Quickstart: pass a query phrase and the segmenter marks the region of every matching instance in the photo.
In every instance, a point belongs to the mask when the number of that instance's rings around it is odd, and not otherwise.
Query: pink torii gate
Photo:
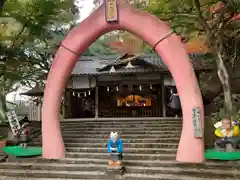
[[[176,157],[176,161],[190,163],[200,163],[204,162],[204,146],[203,135],[198,137],[194,133],[194,128],[192,120],[193,108],[198,107],[200,110],[200,126],[203,133],[204,127],[204,116],[202,99],[195,73],[188,55],[179,37],[173,33],[171,29],[163,22],[148,13],[139,11],[126,3],[122,0],[118,1],[118,11],[119,15],[117,23],[108,23],[105,18],[105,7],[102,5],[86,19],[73,29],[70,32],[63,41],[52,63],[44,93],[44,98],[42,112],[42,132],[43,158],[54,159],[65,158],[65,148],[60,128],[60,122],[59,113],[62,95],[67,81],[76,62],[81,54],[99,37],[103,34],[115,30],[125,30],[138,36],[154,47],[156,51],[163,60],[172,74],[175,81],[180,96],[183,112],[183,125],[181,137]]]

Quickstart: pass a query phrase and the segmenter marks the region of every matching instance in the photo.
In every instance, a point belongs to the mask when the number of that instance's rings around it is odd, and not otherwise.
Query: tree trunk
[[[6,65],[5,62],[4,62],[2,74],[2,77],[3,81],[1,86],[0,84],[0,123],[1,123],[7,120],[6,111],[7,113],[6,97],[6,85],[5,87],[6,79],[5,73],[6,69]]]
[[[200,83],[202,93],[204,104],[205,105],[207,105],[212,104],[214,99],[221,93],[222,93],[222,85],[219,79],[218,75],[216,71],[214,71],[210,73],[206,73],[205,75],[201,76]],[[205,83],[202,83],[203,82]]]
[[[2,13],[2,9],[6,1],[7,0],[0,0],[0,15]]]
[[[224,98],[224,108],[227,116],[231,117],[233,107],[232,103],[232,99],[231,86],[230,81],[229,74],[225,65],[224,62],[222,55],[220,51],[217,52],[218,64],[218,76],[221,82],[223,88]]]
[[[4,87],[0,87],[0,123],[2,123],[2,122],[7,120],[6,114],[7,110],[6,103],[6,95]]]
[[[6,1],[7,0],[1,0],[0,3],[0,9],[3,7]]]

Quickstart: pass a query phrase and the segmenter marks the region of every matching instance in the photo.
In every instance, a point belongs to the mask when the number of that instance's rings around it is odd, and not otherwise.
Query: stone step
[[[116,177],[115,179],[129,180],[216,180],[216,179],[200,177],[188,176],[181,175],[183,176],[169,174],[151,175],[136,174],[130,173],[125,173],[124,175],[120,177]],[[76,180],[76,179],[68,178],[67,177],[63,178],[50,178],[46,177],[42,178],[36,178],[35,176],[34,180]],[[16,178],[15,177],[5,176],[1,176],[1,180],[16,180]],[[33,180],[33,178],[31,177],[18,177],[17,180]],[[113,180],[113,178],[106,177],[103,179],[108,180]],[[224,179],[227,180],[238,180],[236,179],[226,178]],[[87,178],[83,179],[79,179],[82,177],[78,178],[77,179],[78,180],[84,180]],[[93,180],[100,180],[99,178],[97,179],[90,179]]]
[[[65,125],[65,124],[69,125],[74,124],[136,124],[134,123],[143,124],[174,124],[181,123],[184,121],[180,120],[168,120],[170,121],[166,120],[167,121],[159,120],[151,120],[153,121],[149,120],[145,121],[141,120],[135,120],[123,121],[119,120],[121,121],[114,120],[116,121],[73,121],[63,122],[65,121],[60,122],[61,125]]]
[[[144,127],[148,128],[155,127],[161,128],[176,127],[182,127],[182,125],[180,124],[140,124],[134,123],[136,124],[94,124],[90,125],[86,124],[78,124],[72,125],[68,124],[64,125],[61,125],[62,128],[77,128],[75,127],[82,128],[102,128],[106,127],[106,128],[110,127],[121,128],[129,128]]]
[[[127,148],[123,150],[125,151],[123,152],[128,153],[135,153],[148,154],[152,153],[156,154],[165,153],[172,154],[176,154],[177,150],[176,149],[162,148]],[[69,152],[84,152],[95,153],[93,152],[100,153],[107,153],[107,148],[97,148],[81,147],[68,147],[65,149]]]
[[[85,120],[69,121],[70,120],[64,121],[60,121],[61,125],[70,124],[123,124],[121,123],[128,124],[136,124],[134,123],[143,124],[151,124],[155,123],[160,124],[168,124],[174,123],[172,124],[178,123],[182,123],[182,119],[157,119],[150,120],[146,118],[141,120],[139,120],[135,118],[133,118],[129,120],[120,120],[117,118],[114,120],[99,120],[91,121]]]
[[[123,153],[123,158],[127,160],[175,160],[176,155],[174,154],[166,154],[168,153],[160,154],[151,154],[133,153]],[[77,152],[66,152],[66,157],[69,158],[95,158],[100,159],[98,158],[104,159],[108,159],[109,157],[109,153],[97,153]]]
[[[161,153],[176,154],[177,150],[178,149],[164,148],[131,148],[127,147],[124,150],[125,153],[135,153],[148,154],[150,153],[159,154]],[[99,147],[67,147],[66,145],[66,151],[69,152],[81,152],[98,153],[108,153],[107,151],[107,147],[103,148]]]
[[[30,166],[26,167],[26,170],[22,169],[11,169],[10,171],[5,169],[0,169],[0,172],[1,176],[9,176],[15,180],[20,177],[24,178],[27,177],[33,180],[36,178],[59,178],[64,178],[64,179],[68,178],[72,178],[76,179],[80,178],[85,179],[105,179],[106,177],[106,173],[102,171],[76,171],[78,172],[72,171],[73,172],[67,171],[63,171],[45,170],[47,169],[41,170],[30,170]]]
[[[102,128],[96,127],[80,127],[74,126],[76,127],[64,127],[63,126],[62,131],[95,131],[100,132],[105,131],[109,132],[114,131],[119,131],[123,132],[128,130],[137,131],[181,131],[182,128],[180,127],[175,127],[171,126],[167,127],[155,127],[157,126],[151,127],[100,127]]]
[[[82,122],[61,123],[64,140],[66,147],[66,158],[59,160],[50,160],[38,158],[14,159],[6,163],[0,163],[0,179],[6,178],[8,179],[23,179],[40,180],[74,179],[111,180],[115,179],[132,180],[154,180],[158,179],[165,180],[218,180],[227,179],[235,180],[240,174],[238,171],[240,167],[236,162],[216,162],[208,161],[202,165],[179,164],[175,161],[177,148],[181,132],[181,121],[172,120],[159,123],[160,120],[148,121],[127,121],[107,122],[94,121],[90,122],[86,121]],[[108,176],[105,172],[109,156],[106,148],[107,144],[107,140],[111,131],[118,131],[121,137],[124,141],[124,152],[123,156],[126,170],[125,176],[115,178]],[[36,145],[41,145],[41,137],[39,137],[29,144]]]
[[[144,130],[146,131],[142,130],[134,131],[130,129],[129,130],[125,129],[126,130],[119,131],[117,132],[121,135],[122,134],[128,135],[137,134],[141,135],[150,134],[157,134],[174,135],[180,135],[181,133],[181,131],[168,131],[164,130],[166,131],[154,130]],[[101,129],[97,130],[64,130],[63,128],[62,133],[63,134],[71,135],[78,134],[107,134],[109,135],[111,131],[109,130],[105,131],[107,130],[101,131]]]
[[[207,161],[203,164],[183,164],[178,162],[174,160],[151,160],[153,161],[146,160],[128,160],[124,159],[124,164],[127,166],[133,166],[154,167],[162,167],[160,166],[169,167],[180,167],[185,168],[183,167],[196,168],[219,169],[238,169],[240,168],[240,164],[239,164],[234,161]],[[43,159],[39,157],[40,158],[23,158],[25,159],[18,158],[13,161],[15,163],[21,163],[46,164],[54,162],[54,163],[65,164],[101,164],[105,165],[107,164],[109,159],[108,158],[104,159],[94,158],[66,158],[59,160],[53,160]]]
[[[52,171],[56,173],[55,176],[56,177],[62,178],[62,172],[65,171],[69,172],[64,176],[74,178],[74,173],[76,172],[80,173],[81,172],[87,172],[91,171],[98,172],[102,172],[106,171],[107,165],[107,164],[66,164],[52,163],[44,164],[22,163],[3,163],[1,164],[0,165],[0,173],[2,174],[1,170],[4,169],[8,169],[9,172],[12,173],[12,171],[21,171],[27,175],[34,174],[34,177],[38,172],[35,171],[45,171],[45,173],[49,175]],[[222,170],[216,169],[207,169],[199,168],[193,167],[195,168],[183,167],[163,167],[165,166],[157,167],[151,167],[133,166],[129,166],[125,165],[126,172],[129,173],[140,173],[144,172],[146,174],[159,174],[163,173],[167,174],[186,175],[190,175],[198,177],[209,177],[216,178],[216,176],[224,178],[225,177],[232,178],[240,176],[240,171],[236,171],[236,169],[226,169]]]
[[[142,134],[143,135],[139,134],[134,134],[128,135],[124,134],[120,134],[121,138],[127,139],[138,138],[140,139],[145,138],[178,138],[179,140],[180,136],[180,133],[178,136],[174,134],[168,134],[170,135],[162,134],[144,134],[146,135]],[[65,138],[101,138],[108,139],[109,137],[109,133],[105,134],[77,134],[79,133],[74,134],[70,134],[64,133],[63,136]]]
[[[6,176],[2,176],[1,175],[0,180],[33,180],[33,178],[31,177],[19,177],[15,178],[17,177]],[[75,180],[77,179],[65,178],[46,178],[48,177],[40,178],[35,178],[34,176],[34,180]],[[79,179],[79,178],[76,180],[86,180],[84,179]],[[91,179],[94,180],[100,180],[98,179]]]
[[[133,142],[140,143],[171,143],[178,143],[180,139],[178,138],[144,138],[138,139],[131,138],[127,139],[123,139],[124,142],[129,143]],[[67,143],[98,143],[96,142],[100,143],[100,142],[105,144],[106,142],[107,144],[107,139],[99,138],[67,138],[63,137],[64,142]],[[34,139],[35,142],[41,142],[41,137],[39,137]]]
[[[206,177],[210,178],[210,177],[214,178],[219,177],[223,178],[230,177],[239,177],[240,173],[239,171],[235,171],[238,169],[226,169],[222,170],[216,169],[196,168],[182,167],[163,167],[165,166],[159,167],[152,167],[134,166],[127,166],[126,168],[126,172],[129,173],[140,173],[144,172],[144,174],[159,174],[163,173],[168,174],[173,174],[181,176],[182,175],[189,175],[197,177]]]
[[[126,142],[123,144],[124,148],[171,148],[176,149],[178,147],[178,143],[138,143],[132,142],[134,143],[128,143]],[[90,147],[94,148],[103,147],[107,147],[107,142],[103,143],[65,143],[65,146],[68,147]],[[30,144],[34,146],[41,146],[43,145],[39,142],[31,142]]]
[[[225,178],[220,178],[219,176],[213,177],[215,178],[211,177],[201,176],[197,177],[194,175],[187,175],[169,174],[164,173],[156,174],[152,174],[134,173],[127,173],[123,175],[123,178],[127,180],[224,180],[239,180],[235,177],[236,178],[231,177],[229,178],[223,177]]]

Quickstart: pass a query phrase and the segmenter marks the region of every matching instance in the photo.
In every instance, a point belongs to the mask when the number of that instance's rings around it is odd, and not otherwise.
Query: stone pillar
[[[161,79],[161,88],[162,92],[161,90],[162,99],[161,97],[162,101],[162,107],[163,117],[166,117],[166,108],[165,93],[165,89],[164,80],[164,76],[162,76]]]
[[[98,119],[98,103],[99,105],[98,98],[98,87],[96,84],[95,93],[95,119]]]

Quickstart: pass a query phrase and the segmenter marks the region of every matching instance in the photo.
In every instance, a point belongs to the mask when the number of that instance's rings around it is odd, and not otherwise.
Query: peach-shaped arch
[[[56,159],[65,158],[65,148],[61,133],[59,112],[62,94],[68,79],[75,64],[79,57],[74,52],[80,55],[100,36],[107,32],[118,29],[126,30],[138,36],[153,46],[161,39],[171,32],[171,29],[163,22],[148,13],[139,11],[121,1],[119,3],[119,22],[110,24],[105,22],[105,13],[104,5],[101,6],[86,19],[72,30],[67,36],[55,56],[49,73],[44,93],[45,94],[43,103],[42,116],[42,132],[43,158]],[[177,35],[173,34],[172,35],[160,42],[155,48],[157,52],[162,58],[170,71],[175,81],[180,97],[183,110],[183,124],[181,137],[176,158],[178,162],[197,163],[202,163],[204,160],[204,147],[203,138],[195,138],[192,122],[192,109],[195,107],[200,107],[201,113],[202,131],[203,129],[203,105],[201,95],[195,74],[191,63],[187,53],[183,45]]]

